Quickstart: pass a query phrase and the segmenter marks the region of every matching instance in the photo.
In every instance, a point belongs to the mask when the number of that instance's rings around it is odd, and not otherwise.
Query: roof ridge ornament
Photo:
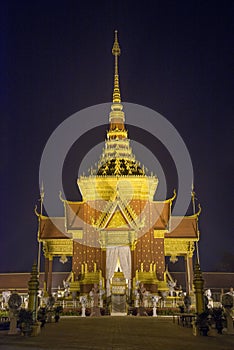
[[[121,103],[121,99],[119,83],[118,63],[118,56],[120,56],[121,52],[118,40],[118,32],[119,31],[115,30],[115,38],[112,50],[112,53],[115,57],[115,67],[114,80],[113,99],[113,103]]]

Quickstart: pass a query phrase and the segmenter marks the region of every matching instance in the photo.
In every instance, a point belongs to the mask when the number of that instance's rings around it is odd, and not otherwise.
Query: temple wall
[[[76,279],[82,272],[82,264],[86,263],[87,265],[87,272],[93,272],[95,269],[98,270],[103,268],[102,263],[102,253],[100,248],[85,246],[81,244],[76,241],[73,242],[74,248],[74,250],[72,262],[72,270],[74,273]]]
[[[136,270],[141,270],[143,266],[143,271],[150,272],[150,263],[156,263],[156,271],[158,280],[163,280],[164,278],[165,265],[164,246],[164,238],[154,238],[154,233],[153,229],[149,229],[151,230],[140,238],[136,246]]]

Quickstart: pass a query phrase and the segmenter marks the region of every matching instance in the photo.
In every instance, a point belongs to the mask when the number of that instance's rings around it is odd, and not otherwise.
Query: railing
[[[179,306],[179,305],[183,303],[183,298],[177,297],[168,297],[165,299],[160,299],[157,305],[157,307],[164,308],[175,308]],[[63,299],[65,300],[58,300],[55,302],[55,306],[62,306],[63,308],[74,309],[81,307],[81,304],[79,300],[67,300]],[[150,297],[149,299],[144,300],[144,306],[147,308],[153,307],[153,302]],[[88,299],[87,300],[86,306],[88,307],[92,307],[92,300]]]

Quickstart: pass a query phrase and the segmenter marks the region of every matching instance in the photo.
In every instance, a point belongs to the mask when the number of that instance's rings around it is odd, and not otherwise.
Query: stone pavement
[[[14,350],[18,349],[25,350],[57,349],[100,350],[107,350],[111,349],[120,350],[142,350],[146,349],[159,350],[228,350],[234,350],[234,336],[213,334],[207,337],[197,337],[193,336],[191,328],[186,328],[173,323],[172,318],[134,317],[135,316],[121,317],[112,317],[91,318],[89,317],[85,318],[77,317],[61,318],[60,323],[54,323],[46,324],[39,336],[35,337],[26,337],[19,335],[9,336],[6,331],[0,331],[0,349],[9,350]]]

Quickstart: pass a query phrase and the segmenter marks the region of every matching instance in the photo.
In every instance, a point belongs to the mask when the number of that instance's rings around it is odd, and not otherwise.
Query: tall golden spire
[[[121,52],[118,40],[118,32],[119,31],[115,30],[115,39],[112,50],[112,54],[115,56],[115,67],[114,82],[113,99],[113,103],[119,103],[121,102],[121,98],[119,84],[118,64],[118,56],[120,56]]]

